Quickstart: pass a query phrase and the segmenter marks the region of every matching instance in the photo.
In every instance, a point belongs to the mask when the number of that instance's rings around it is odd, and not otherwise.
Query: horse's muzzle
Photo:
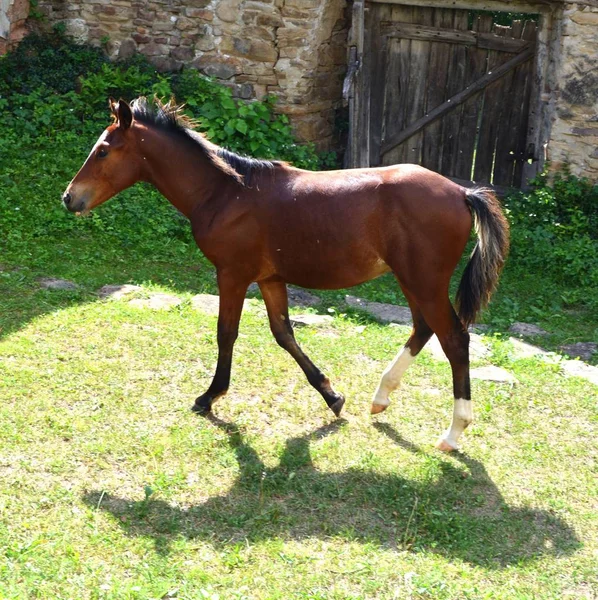
[[[63,194],[62,199],[65,207],[71,212],[78,213],[84,211],[85,201],[83,200],[76,201],[73,197],[68,191]]]

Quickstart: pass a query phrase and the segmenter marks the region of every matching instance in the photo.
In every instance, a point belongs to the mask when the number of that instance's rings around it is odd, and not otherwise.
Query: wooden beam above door
[[[374,4],[397,4],[424,7],[437,8],[511,12],[534,14],[550,13],[556,7],[563,4],[562,0],[517,1],[511,2],[496,0],[368,0]]]
[[[529,41],[525,40],[498,36],[494,33],[480,33],[472,31],[454,30],[423,25],[389,22],[381,22],[382,31],[385,36],[398,38],[457,44],[505,52],[518,53],[531,45]]]

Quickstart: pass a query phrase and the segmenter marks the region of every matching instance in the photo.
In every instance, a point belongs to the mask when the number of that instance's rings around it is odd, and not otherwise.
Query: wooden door
[[[356,78],[354,94],[360,96],[350,115],[353,127],[357,126],[349,154],[353,166],[417,163],[459,181],[492,184],[498,187],[520,187],[524,163],[533,156],[533,148],[528,147],[527,138],[530,96],[533,87],[532,72],[536,41],[536,24],[532,21],[516,21],[509,28],[493,24],[490,14],[471,19],[467,10],[424,7],[370,2],[366,4],[362,62],[360,77]]]

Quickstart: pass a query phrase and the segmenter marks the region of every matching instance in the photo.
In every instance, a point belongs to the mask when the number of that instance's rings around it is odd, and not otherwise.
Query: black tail
[[[474,188],[465,190],[465,200],[473,215],[475,231],[478,237],[478,241],[462,276],[456,298],[459,316],[466,326],[473,323],[479,310],[487,304],[496,287],[499,276],[507,256],[509,247],[509,225],[504,215],[499,201],[493,191],[487,188]]]

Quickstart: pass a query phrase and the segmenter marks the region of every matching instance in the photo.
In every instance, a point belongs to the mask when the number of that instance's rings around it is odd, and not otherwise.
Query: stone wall
[[[581,4],[567,4],[564,8],[561,22],[560,47],[556,77],[556,108],[547,150],[547,157],[555,169],[562,167],[563,163],[568,163],[574,174],[586,176],[598,182],[598,7],[585,6]]]
[[[30,9],[29,0],[0,0],[0,55],[5,53],[15,44],[22,39],[26,33],[26,19],[28,18]]]
[[[160,70],[175,70],[187,64],[230,85],[237,96],[244,98],[260,98],[268,92],[279,96],[278,110],[289,115],[296,133],[303,141],[314,141],[320,149],[328,149],[333,142],[335,110],[340,106],[342,82],[346,68],[346,42],[348,25],[344,0],[41,0],[38,8],[45,14],[48,24],[65,23],[68,33],[80,40],[105,45],[113,58],[128,57],[137,52],[144,54]]]

